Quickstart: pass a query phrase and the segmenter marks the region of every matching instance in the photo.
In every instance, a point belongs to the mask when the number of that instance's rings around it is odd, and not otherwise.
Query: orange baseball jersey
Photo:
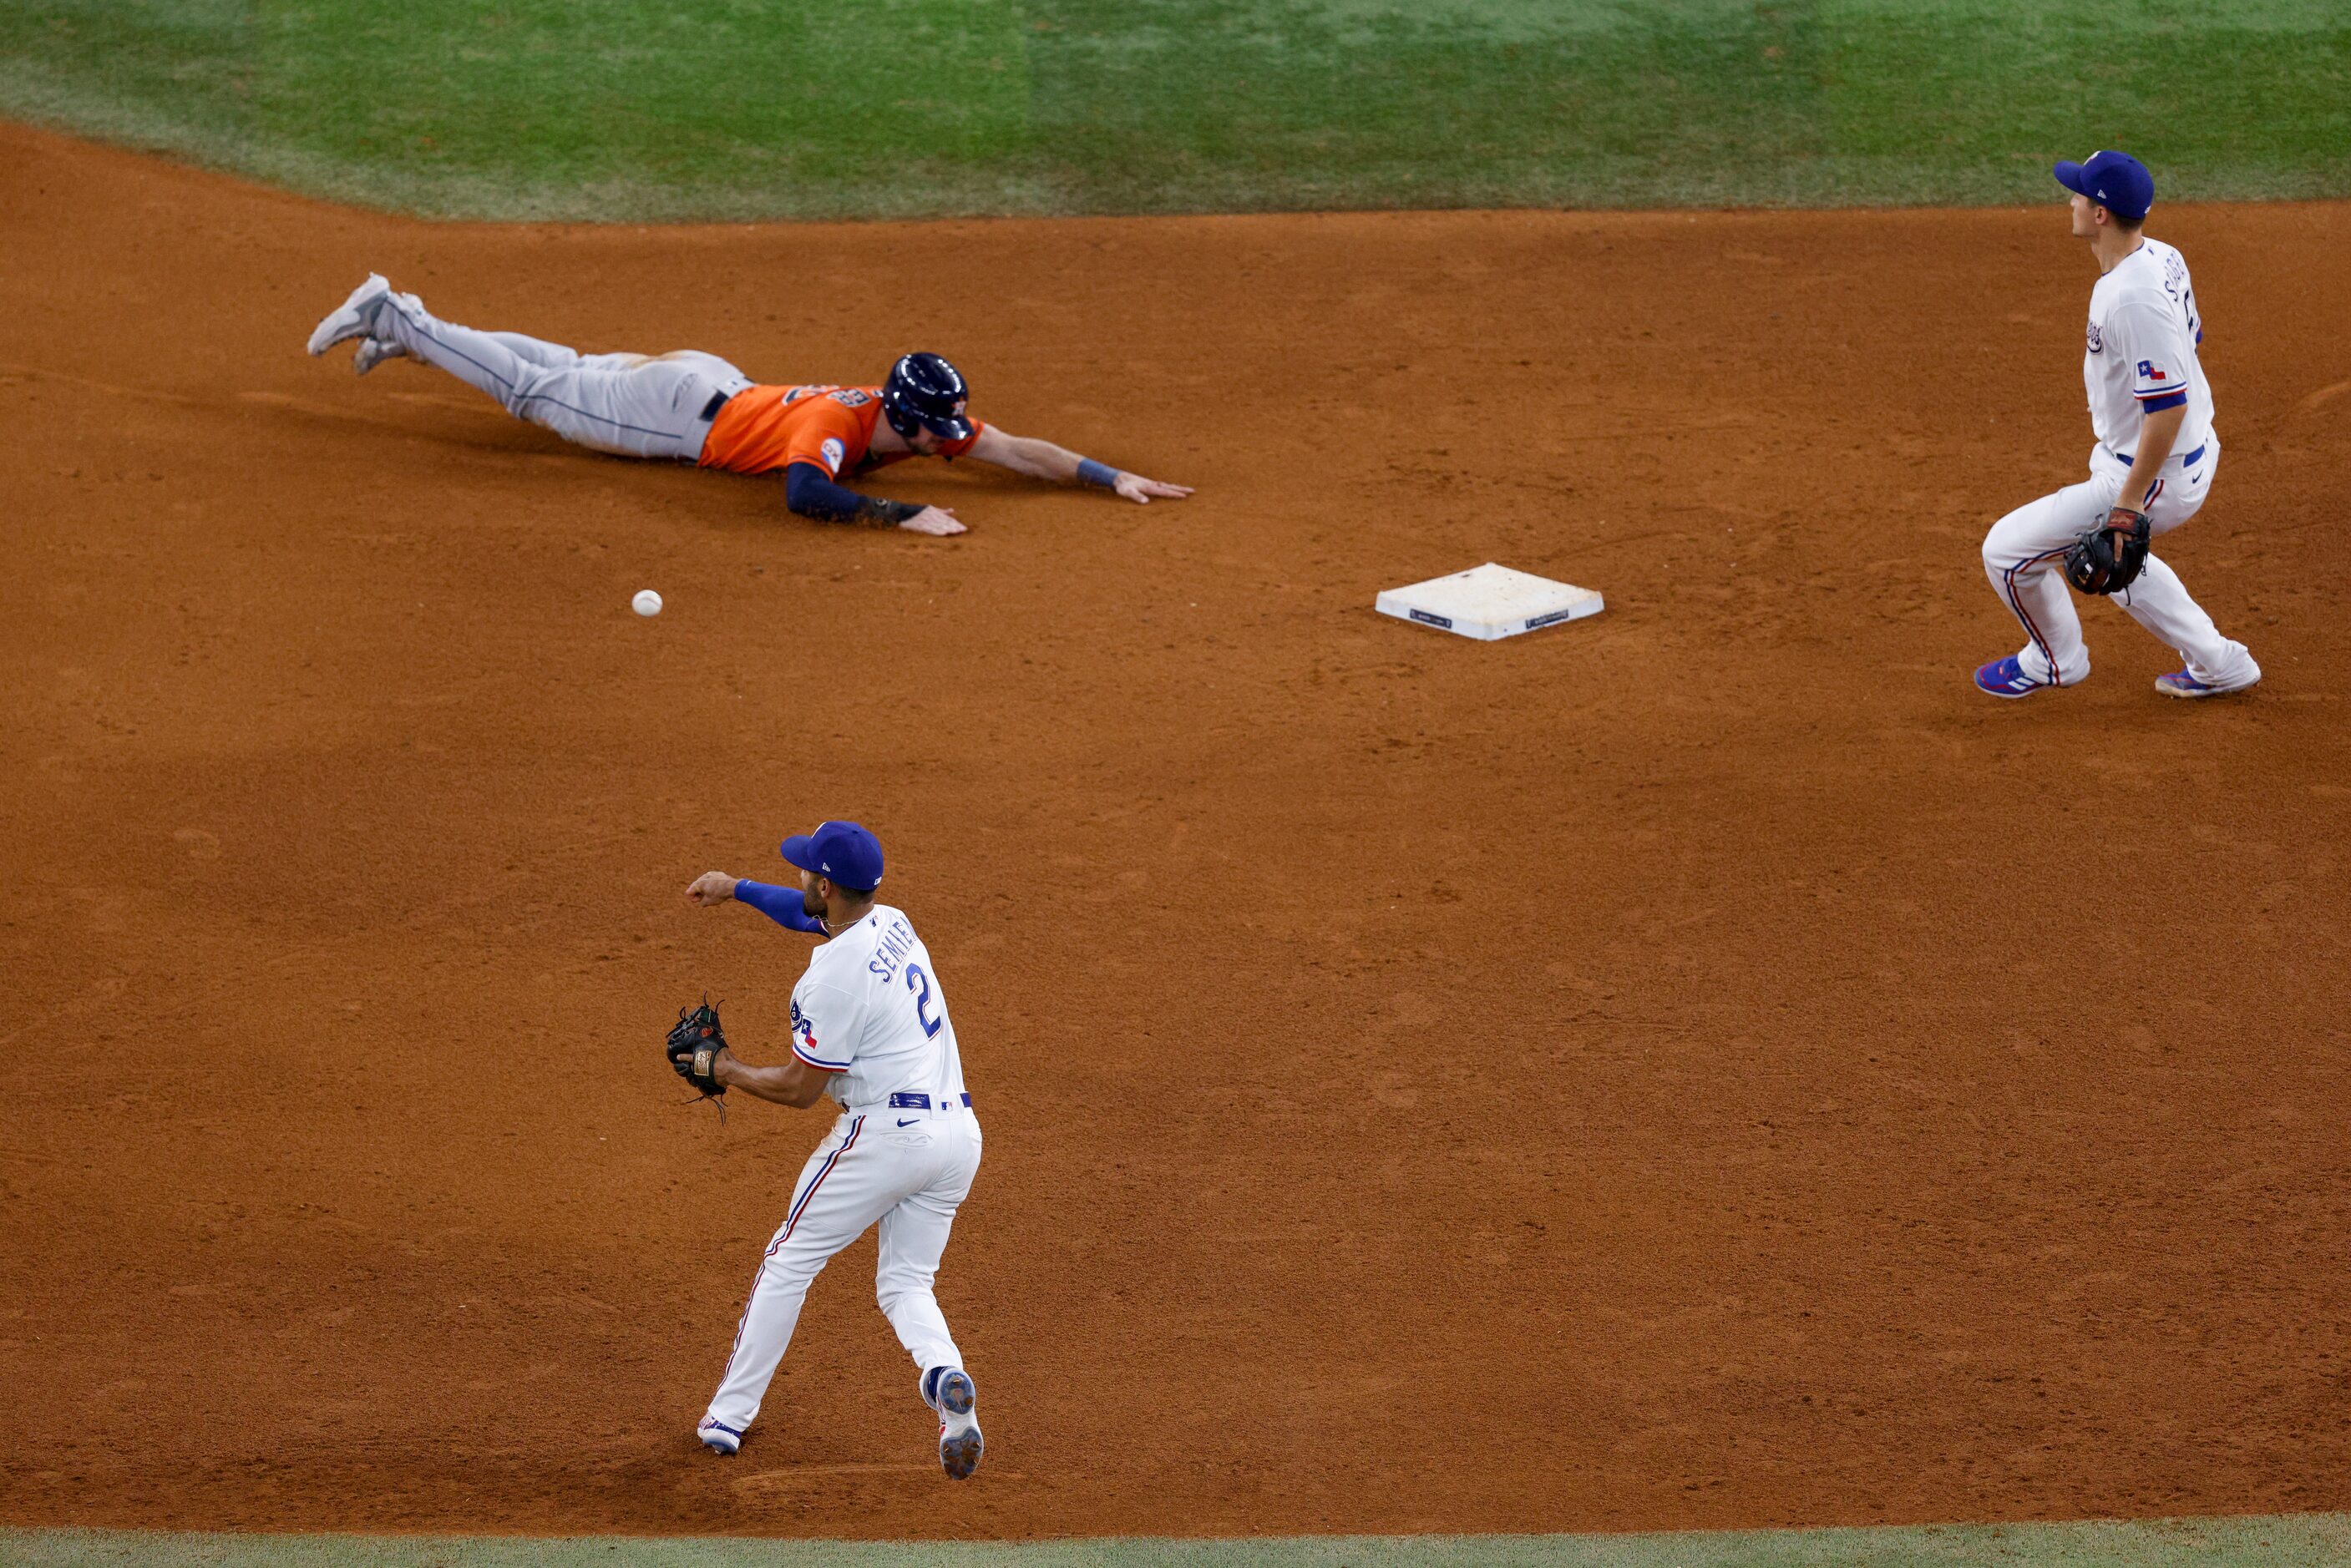
[[[726,403],[706,435],[698,465],[748,474],[778,472],[799,462],[812,463],[831,478],[864,473],[916,453],[872,454],[870,445],[883,410],[881,387],[793,386],[758,385],[738,393]],[[941,445],[940,455],[952,459],[967,453],[985,427],[974,419],[970,436]]]

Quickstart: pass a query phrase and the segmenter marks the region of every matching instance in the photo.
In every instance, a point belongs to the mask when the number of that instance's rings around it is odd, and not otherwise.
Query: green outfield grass
[[[2262,1518],[1587,1536],[1324,1537],[1249,1540],[1095,1540],[1017,1543],[808,1542],[731,1539],[266,1536],[239,1534],[0,1530],[0,1559],[22,1568],[66,1568],[102,1563],[120,1568],[2321,1568],[2351,1561],[2351,1516],[2312,1515]]]
[[[182,155],[321,195],[439,215],[650,219],[1165,212],[1395,206],[1978,203],[2043,198],[2050,157],[2117,144],[2141,153],[2177,199],[2351,195],[2351,6],[2341,0],[11,0],[0,8],[0,112]]]

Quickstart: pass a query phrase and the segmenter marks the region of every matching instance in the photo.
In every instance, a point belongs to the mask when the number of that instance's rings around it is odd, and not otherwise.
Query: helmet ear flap
[[[884,416],[891,428],[900,436],[910,441],[920,427],[918,421],[904,406],[904,401],[893,377],[892,384],[885,388],[882,400]]]

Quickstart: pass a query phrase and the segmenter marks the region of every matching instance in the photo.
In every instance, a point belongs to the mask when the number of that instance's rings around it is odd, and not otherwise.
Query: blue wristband
[[[1081,458],[1078,463],[1077,477],[1080,483],[1105,488],[1113,488],[1120,472],[1092,459]]]

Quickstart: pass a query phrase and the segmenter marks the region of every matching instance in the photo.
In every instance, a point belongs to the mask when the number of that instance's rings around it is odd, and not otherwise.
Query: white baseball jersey
[[[876,1105],[894,1095],[924,1095],[934,1106],[961,1099],[965,1085],[953,1023],[929,954],[902,910],[877,904],[863,919],[815,949],[792,997],[793,1051],[801,1062],[834,1075],[825,1092],[846,1107]]]
[[[2095,285],[2089,312],[2084,376],[2094,429],[2100,442],[2117,456],[2134,456],[2146,408],[2185,393],[2185,419],[2171,452],[2176,461],[2205,444],[2212,422],[2213,400],[2196,353],[2202,333],[2186,262],[2175,246],[2147,238]]]
[[[2164,468],[2148,487],[2144,503],[2154,535],[2163,535],[2196,516],[2208,497],[2220,459],[2220,443],[2211,429],[2212,400],[2196,353],[2201,328],[2184,258],[2168,244],[2146,239],[2095,284],[2091,300],[2083,376],[2099,446],[2089,456],[2087,478],[2010,512],[1989,530],[1980,551],[1986,576],[2029,639],[2018,654],[1978,672],[1978,686],[1996,696],[2022,696],[2040,687],[2074,685],[2090,675],[2090,659],[2061,565],[2085,529],[2104,521],[2123,493],[2148,408],[2180,407],[2183,424]],[[2260,670],[2246,647],[2223,636],[2168,564],[2150,555],[2137,580],[2116,601],[2131,618],[2185,659],[2185,674],[2213,689],[2235,691],[2260,680]]]
[[[919,1373],[964,1366],[933,1287],[955,1216],[971,1190],[983,1151],[979,1122],[966,1101],[956,1034],[927,951],[901,910],[878,904],[863,918],[815,950],[792,999],[793,1052],[801,1062],[830,1074],[825,1092],[847,1108],[803,1166],[789,1210],[767,1247],[719,1386],[696,1432],[714,1448],[731,1453],[753,1421],[792,1338],[810,1283],[837,1252],[878,1224],[875,1296]],[[977,1422],[933,1407],[940,1421],[940,1458],[953,1477],[956,1453],[977,1462]]]

